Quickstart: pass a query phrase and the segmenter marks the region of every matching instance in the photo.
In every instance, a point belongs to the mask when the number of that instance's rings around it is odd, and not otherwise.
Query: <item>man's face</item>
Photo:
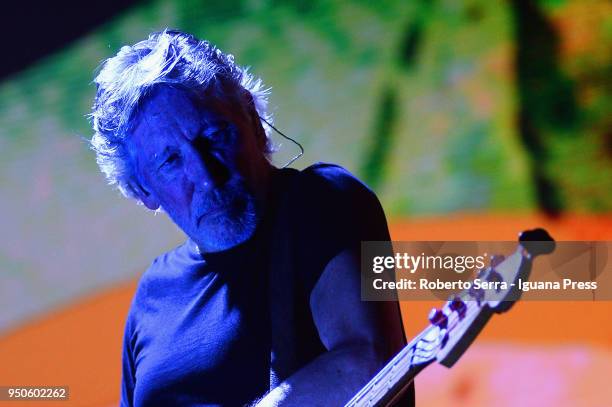
[[[194,104],[184,92],[170,87],[159,87],[141,106],[135,118],[135,125],[127,139],[127,145],[137,176],[137,185],[133,187],[145,205],[151,209],[162,208],[179,227],[196,242],[202,252],[213,252],[227,249],[245,241],[253,234],[261,213],[261,208],[265,199],[271,166],[264,157],[263,148],[265,141],[262,128],[254,111],[248,112],[240,104],[220,101],[211,97],[203,106]]]

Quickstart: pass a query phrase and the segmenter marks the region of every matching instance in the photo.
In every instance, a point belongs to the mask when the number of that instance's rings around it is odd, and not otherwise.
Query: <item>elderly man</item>
[[[124,341],[121,406],[246,406],[339,406],[350,399],[404,343],[397,303],[360,302],[359,253],[360,240],[389,240],[384,214],[374,194],[345,170],[335,165],[317,164],[302,171],[276,168],[269,163],[271,119],[266,112],[266,93],[261,82],[211,44],[184,33],[166,30],[122,50],[104,63],[96,79],[97,93],[91,116],[95,133],[91,141],[98,163],[110,183],[152,211],[163,210],[188,237],[184,244],[156,259],[141,278],[127,318]]]

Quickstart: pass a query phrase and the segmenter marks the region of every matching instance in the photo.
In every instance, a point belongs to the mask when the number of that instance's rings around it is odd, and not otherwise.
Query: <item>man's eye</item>
[[[203,134],[204,141],[200,141],[206,144],[209,149],[217,149],[226,147],[231,141],[232,135],[231,131],[227,123],[223,123],[217,126],[208,128]]]
[[[176,153],[174,153],[169,155],[167,159],[164,161],[160,167],[160,169],[172,167],[180,161],[180,156]]]
[[[219,132],[215,132],[213,136],[209,139],[209,148],[215,150],[225,147],[226,143],[226,136],[225,132],[221,131],[217,131]]]

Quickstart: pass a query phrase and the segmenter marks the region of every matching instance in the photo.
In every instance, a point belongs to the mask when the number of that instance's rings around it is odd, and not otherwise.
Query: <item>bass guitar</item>
[[[519,297],[521,292],[518,288],[518,280],[527,281],[533,260],[536,256],[551,253],[555,247],[554,241],[543,228],[520,233],[518,246],[515,252],[506,257],[500,256],[492,257],[490,265],[479,272],[478,279],[490,281],[505,281],[508,289],[486,290],[470,289],[462,291],[449,299],[441,309],[433,309],[429,316],[430,325],[405,346],[383,369],[344,406],[353,407],[370,406],[375,407],[392,406],[400,397],[419,372],[435,361],[447,367],[452,367],[474,340],[493,314],[508,311]]]

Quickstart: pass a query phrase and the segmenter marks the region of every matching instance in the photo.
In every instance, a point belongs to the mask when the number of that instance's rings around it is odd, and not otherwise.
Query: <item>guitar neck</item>
[[[407,345],[364,387],[344,407],[384,407],[392,404],[403,392],[416,376],[421,371],[435,360],[447,367],[451,367],[471,344],[493,314],[508,311],[514,302],[520,298],[520,291],[517,286],[516,282],[529,278],[533,256],[551,253],[555,247],[554,241],[543,228],[524,232],[519,237],[520,243],[515,252],[507,257],[497,256],[492,257],[490,266],[480,270],[476,278],[493,284],[493,289],[484,289],[476,284],[451,297],[442,310],[434,309],[429,317],[431,324]]]
[[[379,407],[391,405],[395,399],[401,396],[403,392],[420,372],[434,361],[443,357],[439,362],[450,367],[458,357],[469,345],[478,334],[491,315],[489,311],[478,302],[471,301],[466,303],[466,309],[462,317],[456,314],[451,314],[447,320],[447,331],[462,330],[460,322],[467,319],[473,322],[470,326],[469,332],[461,332],[463,337],[462,342],[459,346],[464,349],[454,355],[445,355],[441,349],[445,344],[444,340],[445,336],[440,327],[431,324],[409,343],[356,395],[347,403],[344,407],[358,407],[362,406]]]
[[[371,406],[384,406],[389,404],[404,391],[413,380],[417,374],[436,359],[436,350],[440,347],[434,342],[428,342],[427,337],[433,337],[435,327],[430,326],[408,344],[357,394],[344,407]],[[429,350],[422,346],[430,343]]]

